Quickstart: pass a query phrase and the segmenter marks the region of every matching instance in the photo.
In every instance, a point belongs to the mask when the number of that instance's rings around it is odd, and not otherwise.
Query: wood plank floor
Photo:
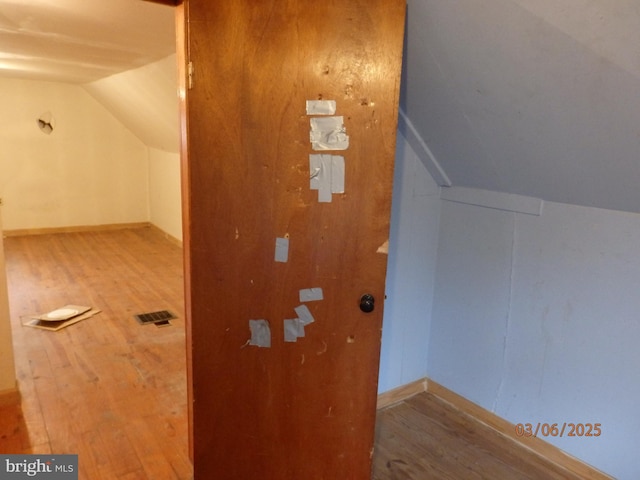
[[[374,459],[374,480],[396,480],[437,479],[456,480],[473,479],[500,480],[504,479],[577,480],[581,478],[532,453],[483,424],[461,412],[436,396],[425,392],[378,412],[376,448]]]
[[[21,405],[0,407],[0,453],[78,453],[81,480],[186,480],[192,477],[187,444],[187,414],[182,259],[181,250],[153,228],[44,235],[5,238],[5,249],[17,370],[22,399]],[[512,444],[491,430],[473,422],[437,398],[425,393],[379,412],[374,467],[374,480],[473,479],[577,479]],[[56,333],[22,326],[24,317],[58,308],[66,304],[83,304],[101,309],[100,314]],[[170,327],[140,326],[132,315],[167,308],[180,316]]]
[[[72,233],[5,238],[5,249],[17,373],[22,399],[21,407],[4,407],[0,414],[0,453],[79,453],[79,478],[88,480],[139,479],[189,479],[192,475],[187,443],[187,414],[182,257],[182,251],[152,227],[108,232]],[[88,305],[102,310],[97,316],[56,332],[21,326],[21,318],[59,308],[66,304]],[[169,310],[181,317],[169,326],[139,325],[132,315],[157,310]]]

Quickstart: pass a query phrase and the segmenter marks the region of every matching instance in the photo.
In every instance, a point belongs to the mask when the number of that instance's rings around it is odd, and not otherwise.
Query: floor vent
[[[165,325],[169,324],[169,320],[178,318],[174,314],[166,310],[152,312],[139,314],[135,315],[136,320],[141,324],[144,325],[148,324]]]

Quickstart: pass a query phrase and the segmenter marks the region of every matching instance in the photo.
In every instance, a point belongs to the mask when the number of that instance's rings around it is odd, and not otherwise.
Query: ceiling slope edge
[[[438,161],[433,153],[414,126],[401,107],[399,110],[398,129],[405,138],[434,180],[440,186],[451,187],[452,183],[447,174]]]
[[[89,83],[81,85],[83,89],[140,139],[146,146],[171,153],[178,153],[180,133],[179,105],[176,56],[173,54],[161,60],[144,66]]]

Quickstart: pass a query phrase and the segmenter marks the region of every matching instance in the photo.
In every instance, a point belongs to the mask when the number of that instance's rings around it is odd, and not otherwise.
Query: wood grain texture
[[[137,229],[132,231],[94,232],[10,238],[5,240],[13,327],[21,402],[0,406],[0,453],[78,453],[80,457],[80,480],[144,479],[188,480],[193,476],[187,452],[187,432],[184,323],[176,319],[168,329],[139,325],[130,315],[158,308],[182,311],[182,262],[180,250],[154,229]],[[379,480],[474,479],[516,478],[520,479],[597,478],[571,474],[475,420],[457,407],[429,393],[423,393],[378,412],[373,478]],[[70,301],[98,305],[104,313],[59,332],[48,332],[20,326],[19,317],[55,308]]]
[[[193,362],[194,467],[200,478],[281,480],[287,478],[363,479],[369,476],[373,444],[378,368],[387,256],[375,252],[388,238],[405,6],[404,0],[282,1],[222,1],[190,0],[185,3],[188,13],[189,60],[193,63],[193,88],[187,91],[188,139],[188,255],[190,259],[190,320]],[[318,192],[309,189],[310,120],[305,111],[306,100],[333,99],[350,137],[349,150],[322,152],[345,156],[347,189],[330,203],[318,203]],[[325,300],[308,305],[316,320],[296,343],[283,343],[283,320],[295,318],[299,289],[322,287]],[[246,346],[250,336],[249,320],[268,320],[273,340],[271,349]],[[289,262],[274,263],[274,242],[280,237],[290,238]],[[373,314],[360,312],[358,299],[367,292],[379,299]]]
[[[449,403],[426,391],[379,412],[377,424],[376,449],[374,457],[374,480],[409,480],[448,479],[452,480],[483,479],[579,480],[588,477],[572,472],[541,456],[461,411]]]
[[[186,25],[188,20],[187,13],[184,3],[180,1],[175,10],[176,32],[176,56],[178,77],[180,129],[181,210],[182,218],[182,239],[181,246],[190,245],[190,197],[189,190],[190,178],[187,134],[188,130],[187,97],[189,69],[188,64],[188,46]],[[187,391],[188,405],[193,405],[193,383],[189,379],[193,379],[192,368],[192,340],[190,292],[191,290],[190,275],[185,275],[184,282],[184,307],[186,331],[186,342],[189,347],[186,351],[187,367]],[[193,462],[193,408],[189,407],[188,411],[189,425],[188,432],[189,442],[189,457]],[[183,248],[183,263],[185,272],[191,272],[191,257],[189,248]]]
[[[109,480],[122,478],[187,480],[193,476],[187,450],[187,412],[184,320],[172,320],[172,327],[140,326],[133,314],[164,309],[170,310],[182,317],[183,311],[182,251],[154,228],[139,228],[128,230],[83,232],[5,238],[5,247],[12,325],[21,402],[0,407],[0,453],[73,453],[79,455],[80,478],[86,480]],[[21,317],[49,311],[66,304],[86,304],[101,309],[101,314],[54,333],[21,326]]]
[[[144,1],[170,6],[177,6],[182,3],[182,0],[142,0]]]
[[[539,456],[556,465],[559,470],[570,472],[570,474],[586,480],[611,480],[611,477],[588,465],[538,437],[521,437],[515,434],[515,425],[459,395],[436,382],[429,380],[427,391],[431,394],[460,411],[461,415],[465,415],[493,429],[522,448],[529,450],[535,455]]]
[[[4,405],[12,405],[20,402],[21,395],[16,384],[16,387],[12,389],[0,392],[0,407]]]
[[[378,395],[377,406],[378,409],[386,408],[402,401],[406,400],[412,396],[427,391],[427,379],[423,378],[402,386],[396,388]]]

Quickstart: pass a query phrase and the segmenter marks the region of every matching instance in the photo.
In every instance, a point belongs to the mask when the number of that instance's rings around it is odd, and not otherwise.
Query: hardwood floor
[[[21,405],[0,407],[0,453],[78,453],[80,480],[187,480],[193,476],[187,448],[187,414],[182,259],[181,249],[153,228],[11,237],[4,239],[17,370],[22,399]],[[434,396],[425,392],[378,413],[374,480],[479,479],[578,479],[523,449],[519,449],[492,430],[471,420]],[[99,315],[54,333],[20,325],[29,315],[46,312],[69,303],[100,308]],[[170,327],[140,326],[133,314],[168,309],[180,316]]]
[[[578,480],[582,478],[531,452],[487,426],[468,416],[432,394],[425,392],[378,412],[376,448],[374,459],[374,480],[409,480],[424,479],[463,480],[467,479],[508,480],[517,479],[564,480]]]
[[[182,251],[152,227],[128,230],[12,237],[4,239],[17,374],[22,397],[22,405],[0,409],[0,453],[73,453],[79,455],[79,478],[88,480],[137,479],[189,479],[192,475],[187,443],[187,413],[182,258]],[[67,304],[88,305],[102,310],[96,316],[56,332],[46,331],[20,325],[28,316],[49,311]],[[157,310],[169,310],[181,317],[168,327],[138,324],[133,315]]]

